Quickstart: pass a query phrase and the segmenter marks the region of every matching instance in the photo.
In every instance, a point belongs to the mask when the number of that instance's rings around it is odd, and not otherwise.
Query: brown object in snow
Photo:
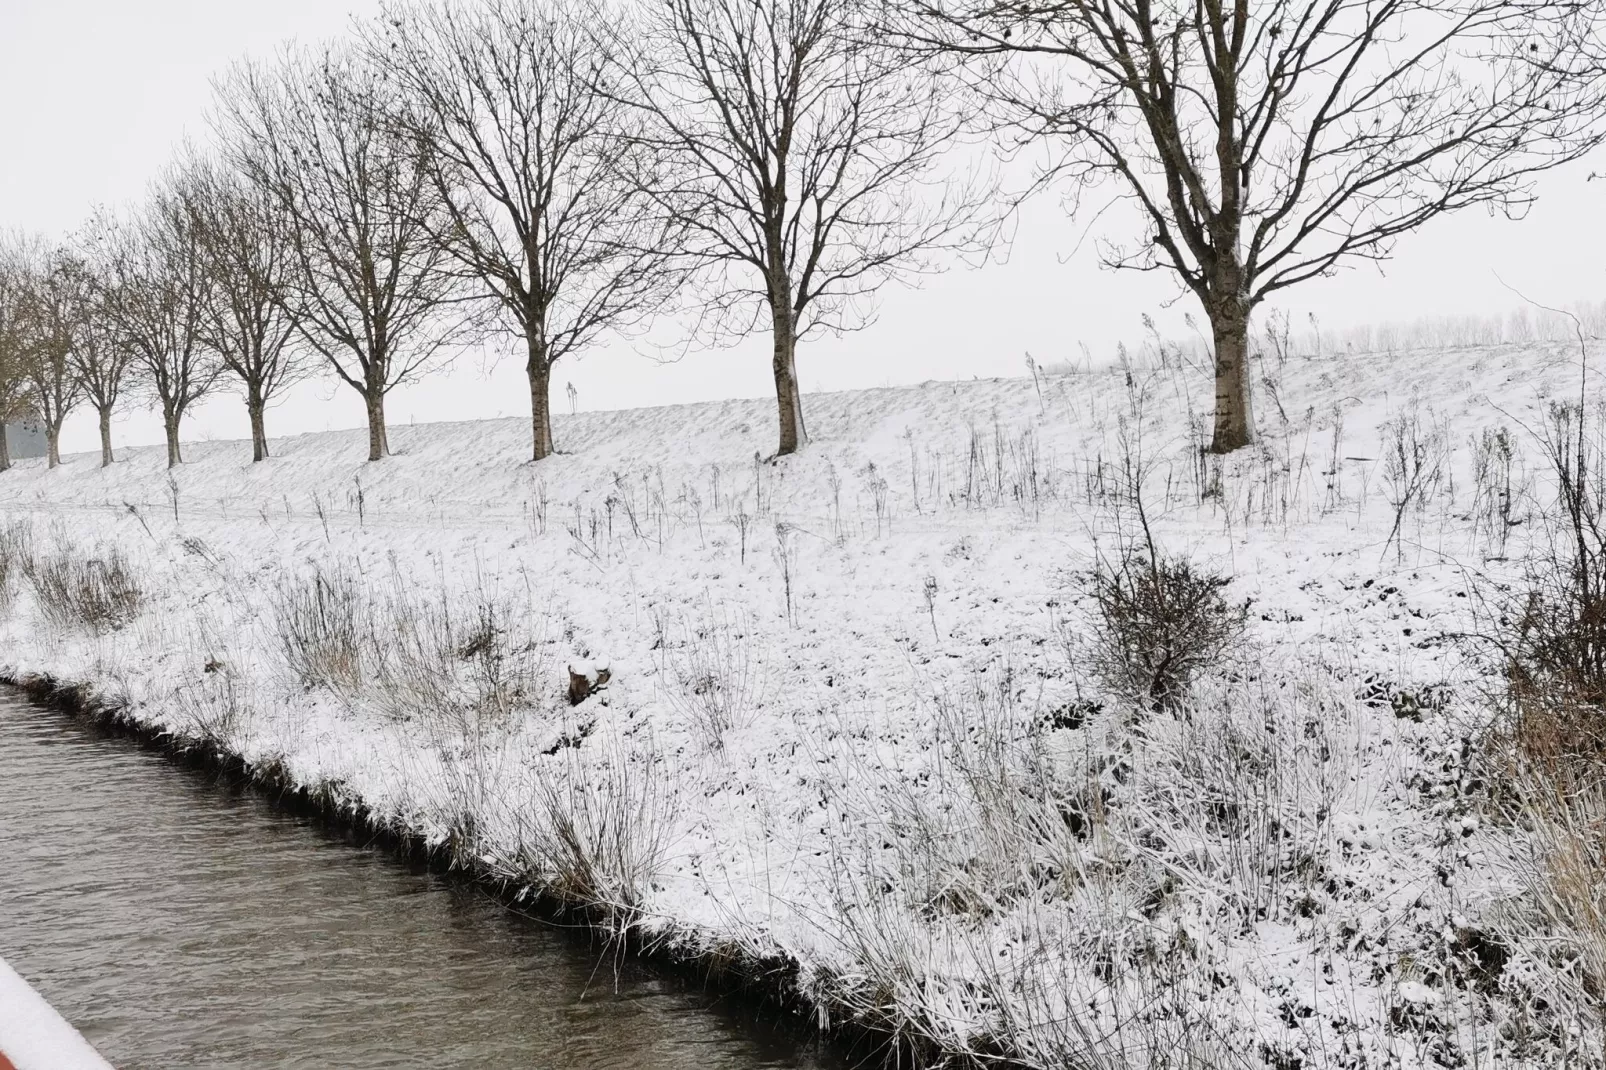
[[[578,673],[571,667],[569,671],[569,684],[568,697],[571,705],[577,705],[606,684],[610,678],[610,670],[606,668],[599,669],[592,673]]]

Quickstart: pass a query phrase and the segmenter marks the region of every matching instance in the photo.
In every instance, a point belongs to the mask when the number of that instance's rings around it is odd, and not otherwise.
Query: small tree
[[[186,206],[183,171],[175,166],[156,184],[136,216],[132,220],[102,219],[97,227],[103,262],[106,266],[105,308],[121,342],[131,351],[138,373],[138,385],[156,399],[162,417],[169,469],[181,464],[180,431],[182,418],[199,401],[215,389],[223,368],[202,342],[202,321],[207,283],[198,226]]]
[[[686,254],[698,267],[715,336],[745,336],[767,317],[773,341],[772,367],[780,417],[779,454],[791,454],[807,442],[795,358],[797,342],[814,330],[846,330],[866,322],[870,299],[883,283],[925,269],[938,248],[971,247],[990,231],[983,211],[991,192],[943,173],[943,160],[966,119],[941,72],[929,62],[900,55],[874,29],[872,0],[661,0],[645,10],[639,43],[614,49],[637,108],[647,117],[653,167],[641,183],[687,235]]]
[[[253,444],[253,463],[267,459],[269,451],[264,412],[283,390],[310,375],[313,366],[297,343],[297,323],[286,294],[297,259],[291,235],[292,221],[275,196],[245,181],[239,174],[213,161],[192,161],[178,191],[198,236],[204,279],[199,337],[217,356],[225,372],[239,381],[246,403]]]
[[[441,203],[428,154],[399,122],[401,102],[394,80],[362,57],[326,48],[318,53],[288,52],[275,69],[249,64],[239,66],[218,85],[219,121],[230,162],[284,211],[295,257],[283,291],[302,336],[344,383],[363,397],[369,430],[369,461],[378,461],[389,453],[383,402],[392,389],[419,377],[454,333],[441,322],[442,308],[457,297],[457,281],[445,268],[447,254],[433,237],[442,230]]]
[[[1112,267],[1172,271],[1203,305],[1214,340],[1216,401],[1212,451],[1228,453],[1253,441],[1249,362],[1249,315],[1268,296],[1358,259],[1385,260],[1398,237],[1441,214],[1479,204],[1517,216],[1532,202],[1535,173],[1577,159],[1600,143],[1606,110],[1606,67],[1601,62],[1606,0],[1286,0],[1121,5],[1085,0],[893,0],[900,36],[917,49],[964,57],[999,129],[1012,130],[1021,146],[1051,145],[1054,161],[1043,178],[1065,180],[1075,191],[1109,183],[1134,206],[1146,229],[1138,242],[1105,244],[1104,261]]]
[[[630,325],[660,305],[673,287],[669,254],[681,245],[645,193],[631,181],[627,165],[640,144],[627,136],[628,113],[613,82],[605,51],[618,34],[617,16],[594,0],[488,0],[472,8],[434,3],[397,4],[368,30],[369,53],[406,89],[408,127],[429,157],[444,210],[435,237],[461,270],[496,303],[522,338],[530,391],[534,460],[552,453],[550,371],[557,360],[582,350],[604,332]]]
[[[111,417],[122,392],[132,361],[132,353],[119,336],[108,309],[114,303],[105,292],[104,282],[93,265],[75,256],[64,263],[63,268],[71,309],[69,321],[71,334],[70,365],[83,397],[97,411],[101,448],[101,465],[108,468],[114,461],[111,433]]]

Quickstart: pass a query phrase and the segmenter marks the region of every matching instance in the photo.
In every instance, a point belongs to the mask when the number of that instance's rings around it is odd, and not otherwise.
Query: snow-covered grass
[[[360,431],[289,438],[261,465],[241,443],[197,443],[170,479],[161,450],[134,450],[109,471],[80,456],[54,472],[26,463],[0,479],[0,584],[13,592],[0,629],[6,671],[88,684],[141,722],[228,750],[444,848],[493,878],[561,897],[603,924],[714,962],[795,962],[797,987],[826,1023],[853,1019],[901,1036],[931,1060],[1014,1058],[1028,1066],[1581,1066],[1603,1057],[1597,902],[1598,825],[1564,807],[1549,825],[1492,788],[1500,688],[1472,643],[1499,584],[1520,585],[1551,497],[1543,459],[1526,429],[1577,389],[1577,351],[1555,345],[1263,361],[1261,445],[1226,459],[1206,457],[1209,375],[1186,363],[810,396],[808,451],[769,462],[771,403],[760,399],[558,418],[559,457],[523,464],[523,420],[395,427],[396,456],[370,466]],[[1222,597],[1249,606],[1245,634],[1163,713],[1116,700],[1085,653],[1098,634],[1085,576],[1139,538],[1138,503],[1165,555],[1232,578]],[[138,597],[129,617],[96,626],[48,610],[26,568],[43,553],[122,566]],[[570,707],[567,667],[607,661],[607,686]]]

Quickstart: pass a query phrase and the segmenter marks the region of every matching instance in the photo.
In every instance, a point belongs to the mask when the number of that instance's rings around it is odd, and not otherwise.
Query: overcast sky
[[[205,138],[211,78],[239,56],[271,54],[282,41],[327,39],[379,5],[352,0],[0,0],[0,225],[59,235],[78,227],[93,205],[134,201],[183,136]],[[884,293],[875,325],[842,338],[811,340],[799,351],[799,372],[807,391],[1023,373],[1026,352],[1043,364],[1078,357],[1084,345],[1102,359],[1121,340],[1140,339],[1145,311],[1179,334],[1191,297],[1163,310],[1177,290],[1161,278],[1102,270],[1088,241],[1076,250],[1083,228],[1048,197],[1027,208],[1008,262],[926,278],[919,289],[892,288]],[[1606,170],[1600,158],[1545,177],[1539,203],[1525,221],[1512,223],[1478,210],[1439,220],[1401,242],[1392,263],[1362,266],[1287,292],[1282,302],[1302,321],[1311,311],[1331,326],[1508,310],[1518,303],[1495,275],[1539,300],[1554,303],[1606,299],[1606,254],[1600,243],[1606,211],[1606,182],[1585,183],[1589,170]],[[616,342],[554,371],[554,408],[567,412],[566,384],[573,382],[582,410],[768,393],[768,340],[761,337],[737,348],[692,354],[676,365],[662,366],[629,341]],[[470,352],[445,375],[391,395],[392,422],[525,415],[522,363]],[[350,388],[327,382],[305,386],[269,415],[270,435],[362,425],[362,408]],[[247,436],[243,405],[227,396],[204,404],[187,426],[185,439]],[[115,426],[119,443],[160,442],[160,423],[149,413],[128,413]],[[91,413],[70,419],[65,449],[91,449],[97,443]]]

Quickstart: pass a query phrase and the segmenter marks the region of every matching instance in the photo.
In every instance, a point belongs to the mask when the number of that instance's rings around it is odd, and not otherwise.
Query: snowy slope
[[[123,554],[145,598],[130,623],[100,630],[49,620],[20,574],[1,630],[8,671],[85,682],[144,722],[207,739],[454,849],[514,883],[551,884],[562,869],[552,829],[579,829],[596,865],[582,898],[612,903],[643,932],[708,955],[791,958],[825,1018],[856,1016],[954,1051],[1007,1050],[1038,1066],[1078,1056],[1138,1066],[1190,1045],[1224,1065],[1423,1065],[1476,1056],[1541,1066],[1581,1038],[1514,1044],[1500,1024],[1534,1012],[1452,983],[1454,951],[1517,893],[1521,836],[1482,827],[1440,790],[1481,707],[1476,670],[1458,646],[1432,640],[1470,627],[1469,571],[1517,577],[1529,523],[1496,534],[1475,471],[1479,435],[1502,425],[1516,434],[1515,483],[1545,501],[1533,428],[1550,400],[1576,394],[1578,354],[1558,345],[1268,362],[1258,404],[1264,443],[1224,462],[1199,458],[1211,397],[1203,368],[1146,366],[1028,379],[945,383],[808,397],[809,449],[773,463],[771,402],[752,400],[558,417],[559,457],[528,463],[523,420],[394,427],[392,458],[368,465],[361,431],[288,438],[259,466],[237,442],[193,443],[171,477],[159,449],[129,450],[109,471],[78,455],[54,472],[28,461],[0,478],[0,516],[29,530],[34,553]],[[1251,600],[1251,647],[1201,688],[1192,717],[1139,720],[1102,697],[1078,652],[1086,630],[1073,575],[1137,530],[1121,472],[1137,470],[1159,542],[1233,575],[1232,595]],[[487,606],[520,674],[510,716],[427,711],[432,689],[392,663],[425,619],[461,638]],[[350,685],[310,685],[285,649],[282,620],[318,576],[357,587],[376,646]],[[1404,417],[1444,469],[1394,538],[1387,428]],[[608,687],[573,709],[561,700],[569,662],[607,663]],[[1402,719],[1399,696],[1444,695],[1449,706]],[[465,653],[449,687],[471,687],[472,643]],[[1507,970],[1544,974],[1517,952]]]

